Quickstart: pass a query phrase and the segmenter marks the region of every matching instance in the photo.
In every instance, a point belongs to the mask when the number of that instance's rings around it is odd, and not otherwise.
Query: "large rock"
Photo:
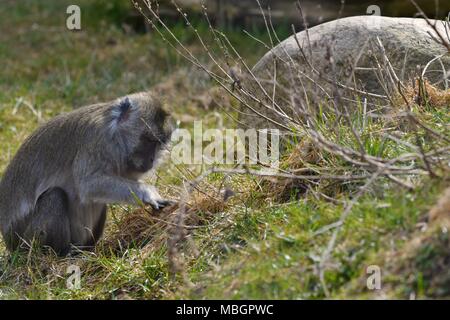
[[[429,65],[425,75],[431,82],[440,82],[440,86],[446,83],[443,79],[443,69],[450,70],[450,55],[445,46],[436,42],[433,38],[438,38],[435,32],[424,19],[414,18],[396,18],[369,16],[356,16],[332,21],[309,29],[287,39],[267,53],[253,68],[253,74],[260,80],[259,84],[249,76],[245,77],[244,84],[263,104],[247,98],[253,109],[265,116],[280,120],[279,113],[284,112],[290,116],[296,116],[300,105],[306,105],[306,95],[310,105],[322,103],[324,99],[349,98],[354,99],[356,95],[360,98],[377,99],[376,95],[386,96],[395,93],[397,78],[406,83],[422,71],[431,59],[446,54]],[[246,127],[274,127],[274,124],[244,107],[240,120]],[[431,20],[442,35],[446,35],[445,24],[441,21]],[[269,109],[278,107],[282,108],[277,114]],[[360,91],[348,90],[349,86]],[[271,102],[273,95],[276,103]],[[302,48],[300,51],[298,42]]]

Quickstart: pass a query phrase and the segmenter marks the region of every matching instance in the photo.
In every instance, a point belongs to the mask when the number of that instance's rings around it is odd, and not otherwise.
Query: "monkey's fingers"
[[[170,206],[176,204],[176,202],[172,200],[164,199],[160,200],[158,200],[158,204],[160,208],[162,208]]]
[[[146,204],[150,205],[154,210],[159,210],[161,209],[159,203],[159,201],[155,200],[149,200],[151,201],[146,201]]]
[[[155,210],[161,210],[172,205],[176,204],[176,202],[172,200],[162,199],[157,199],[159,200],[152,201],[149,203],[148,204]]]
[[[146,203],[148,204],[155,210],[160,210],[166,206],[164,200],[151,200]]]

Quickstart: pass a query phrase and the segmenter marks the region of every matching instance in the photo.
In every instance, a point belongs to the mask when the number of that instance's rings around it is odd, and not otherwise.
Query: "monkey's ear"
[[[120,126],[122,124],[127,123],[132,115],[135,111],[136,109],[128,97],[124,97],[126,98],[121,99],[117,104],[113,106],[112,115],[113,119],[116,124]]]

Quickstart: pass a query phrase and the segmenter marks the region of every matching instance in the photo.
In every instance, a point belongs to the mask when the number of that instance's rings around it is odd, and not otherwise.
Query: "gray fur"
[[[169,203],[162,199],[155,188],[139,181],[139,177],[152,168],[154,163],[170,138],[172,130],[168,116],[161,107],[159,102],[149,93],[137,93],[114,101],[87,106],[56,117],[35,131],[22,145],[6,170],[0,185],[0,228],[8,249],[14,250],[36,238],[43,245],[49,246],[62,255],[67,253],[71,245],[83,248],[93,246],[101,236],[106,216],[106,205],[110,203],[136,204],[136,197],[157,209]]]

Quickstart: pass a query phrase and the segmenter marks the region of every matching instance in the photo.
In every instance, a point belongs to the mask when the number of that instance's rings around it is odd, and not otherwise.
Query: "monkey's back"
[[[82,145],[88,145],[95,139],[99,126],[95,121],[96,115],[103,112],[106,107],[103,103],[81,108],[68,113],[57,116],[38,128],[26,139],[17,152],[6,169],[0,183],[0,223],[3,234],[12,222],[12,219],[24,217],[31,212],[39,195],[49,188],[55,186],[73,178],[72,164]]]

